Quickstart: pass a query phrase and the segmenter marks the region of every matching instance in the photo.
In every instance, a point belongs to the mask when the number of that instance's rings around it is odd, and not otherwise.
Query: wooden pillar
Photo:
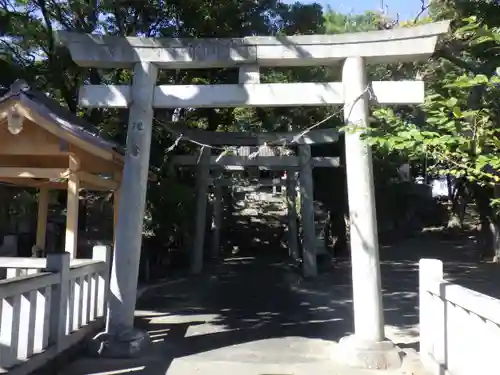
[[[317,264],[315,242],[314,204],[313,191],[312,165],[311,162],[311,150],[310,145],[299,145],[300,174],[301,208],[301,215],[303,231],[303,243],[302,247],[303,251],[303,271],[304,277],[313,277],[317,276]]]
[[[213,211],[212,232],[212,258],[218,258],[220,254],[220,242],[222,219],[222,188],[220,180],[214,180],[214,195],[215,195]]]
[[[201,273],[203,266],[203,264],[206,224],[207,200],[211,153],[209,148],[203,146],[200,151],[200,156],[198,160],[197,171],[196,197],[195,235],[191,257],[191,272],[195,274]]]
[[[45,250],[46,246],[47,223],[48,213],[49,200],[49,196],[50,190],[46,187],[42,186],[39,190],[38,201],[37,225],[36,238],[36,248],[41,250]],[[37,254],[32,254],[35,256]]]
[[[287,171],[286,178],[286,194],[287,204],[288,234],[288,238],[289,254],[293,260],[297,260],[299,258],[298,243],[297,217],[296,206],[296,173],[292,171]]]
[[[65,252],[69,253],[71,259],[76,258],[77,254],[78,230],[79,199],[79,192],[80,184],[77,172],[78,172],[80,166],[80,162],[77,156],[73,154],[70,154],[69,159],[69,172],[70,174],[68,178],[67,189],[67,213],[66,222],[65,245]]]
[[[158,73],[157,65],[147,62],[140,62],[135,64],[131,91],[131,103],[128,122],[126,152],[119,198],[119,207],[122,208],[119,213],[116,228],[115,243],[110,284],[109,315],[107,323],[107,331],[112,335],[119,335],[134,328],[134,315],[142,240],[143,226],[149,169],[149,164],[153,119],[153,95]]]
[[[363,128],[369,125],[368,99],[365,61],[360,56],[346,59],[343,69],[343,78],[345,101],[344,114],[346,125],[358,128],[345,133],[346,170],[350,219],[350,240],[352,264],[353,298],[355,335],[358,339],[370,342],[378,342],[384,340],[384,321],[383,314],[377,226],[375,202],[373,172],[371,148],[362,138]]]

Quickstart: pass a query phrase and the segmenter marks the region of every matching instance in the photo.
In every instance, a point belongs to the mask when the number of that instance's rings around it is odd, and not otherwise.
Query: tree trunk
[[[349,255],[347,243],[347,230],[346,223],[343,212],[335,212],[330,209],[328,219],[329,236],[331,236],[331,242],[333,245],[333,254],[335,258]]]
[[[496,220],[492,220],[490,224],[491,228],[490,229],[492,233],[492,241],[493,261],[495,263],[500,263],[500,226],[497,218]]]
[[[463,228],[464,223],[465,213],[467,202],[466,193],[467,195],[466,182],[461,179],[456,181],[456,186],[453,188],[450,186],[451,180],[448,175],[447,179],[449,192],[449,199],[451,204],[449,212],[449,217],[447,227],[449,229],[459,229]]]
[[[452,201],[454,196],[454,191],[452,183],[453,183],[450,173],[449,175],[448,173],[446,177],[447,181],[448,197],[450,201]]]
[[[490,200],[492,197],[492,192],[490,188],[475,186],[475,196],[477,208],[480,220],[480,228],[478,236],[478,250],[479,260],[483,260],[488,257],[494,257],[498,241],[498,226],[495,222],[490,204]]]

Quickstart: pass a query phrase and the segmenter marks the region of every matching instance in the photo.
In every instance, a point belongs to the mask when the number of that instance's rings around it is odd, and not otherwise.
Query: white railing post
[[[108,311],[108,297],[110,273],[111,262],[111,258],[112,254],[110,246],[100,245],[93,247],[93,260],[105,262],[105,267],[103,272],[99,273],[96,294],[97,292],[97,305],[96,307],[97,317],[102,316],[107,323]]]
[[[445,303],[444,296],[431,293],[429,289],[436,290],[436,288],[431,286],[443,282],[443,265],[442,261],[435,259],[421,259],[419,263],[419,305],[420,327],[420,354],[423,365],[433,374],[440,374],[440,367],[445,365],[446,339]]]
[[[20,319],[21,299],[21,295],[19,294],[8,298],[4,298],[0,300],[0,367],[10,367],[16,364],[17,360],[17,353],[19,345],[19,331]]]
[[[47,259],[47,271],[58,273],[60,276],[59,284],[55,285],[51,295],[49,321],[49,345],[55,345],[58,351],[62,346],[66,333],[69,287],[69,279],[70,253],[49,253]]]
[[[7,268],[6,271],[6,278],[9,279],[13,278],[18,277],[20,273],[18,268]]]

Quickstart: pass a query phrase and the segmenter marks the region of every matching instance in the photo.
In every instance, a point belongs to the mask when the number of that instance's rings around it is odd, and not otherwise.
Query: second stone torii
[[[299,175],[301,198],[301,215],[304,238],[302,244],[303,252],[303,273],[305,277],[313,277],[317,275],[316,240],[314,213],[313,180],[312,171],[313,167],[338,167],[340,163],[338,157],[311,157],[311,142],[328,143],[339,138],[335,130],[328,130],[313,130],[307,138],[299,133],[287,134],[298,146],[299,156],[266,156],[251,158],[247,156],[212,156],[209,148],[202,146],[199,156],[179,155],[173,158],[172,163],[177,166],[196,166],[197,170],[195,239],[192,251],[191,271],[196,274],[201,272],[203,265],[204,244],[206,223],[206,206],[209,181],[210,169],[241,169],[252,166],[264,167],[268,169],[291,171],[300,171]],[[222,141],[232,146],[238,146],[242,144],[253,144],[258,147],[260,142],[267,143],[244,133],[225,133],[224,140],[217,140],[218,132],[209,133],[205,132],[199,137],[192,131],[189,138],[203,144],[219,145]],[[297,237],[297,227],[291,222],[295,222],[295,209],[289,202],[288,209],[291,217],[289,223],[291,253],[298,254],[297,243],[292,239]],[[290,173],[286,183],[291,186],[287,191],[289,200],[295,202],[294,191],[295,182]],[[268,137],[276,137],[276,134],[269,133]]]

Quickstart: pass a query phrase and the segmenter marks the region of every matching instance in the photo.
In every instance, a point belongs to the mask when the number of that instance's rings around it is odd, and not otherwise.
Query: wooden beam
[[[62,180],[62,182],[51,182],[47,180],[36,180],[25,178],[8,178],[0,177],[0,182],[7,183],[20,188],[34,188],[39,189],[40,187],[44,187],[53,190],[66,190],[67,186],[66,180]]]
[[[298,168],[300,165],[299,158],[295,156],[274,156],[258,157],[251,159],[245,156],[224,156],[220,159],[219,156],[212,156],[210,162],[211,167],[250,167],[254,166],[261,167],[272,167],[284,169],[291,168]],[[311,162],[313,167],[340,167],[340,157],[313,157]],[[189,155],[176,155],[172,160],[172,164],[179,166],[196,166],[198,157]]]
[[[46,240],[48,210],[49,204],[49,194],[50,192],[48,188],[44,186],[39,188],[38,203],[37,223],[36,238],[36,245],[40,250],[45,250]]]
[[[23,128],[19,134],[12,134],[8,131],[6,123],[0,126],[0,153],[4,155],[24,155],[29,154],[40,157],[43,157],[60,153],[59,146],[60,140],[54,135],[46,131],[35,123],[26,119],[23,122]],[[50,165],[50,167],[56,167],[56,165]]]
[[[179,135],[181,134],[190,139],[204,144],[217,145],[246,146],[260,146],[266,144],[271,144],[288,143],[292,142],[296,144],[313,144],[332,143],[338,141],[339,137],[339,131],[333,128],[325,129],[315,129],[310,131],[303,135],[299,132],[280,132],[260,133],[238,132],[215,132],[196,129],[169,125],[169,129]]]
[[[33,179],[27,178],[8,178],[0,177],[0,182],[7,183],[20,188],[33,188],[38,189],[42,187],[46,188],[50,190],[67,190],[67,181],[66,179],[59,181],[61,182],[50,181],[46,179],[40,180]],[[109,191],[109,188],[101,188],[91,185],[84,183],[80,183],[80,189],[88,190],[103,191]]]
[[[293,83],[243,84],[203,85],[167,85],[157,86],[154,91],[153,108],[209,108],[242,107],[325,106],[344,103],[343,86],[341,82],[326,82],[324,83]],[[374,103],[385,104],[419,104],[424,102],[424,81],[380,81],[371,83],[372,98]],[[81,106],[89,108],[127,108],[130,104],[130,86],[85,85],[80,88],[79,97],[79,102]]]
[[[71,172],[68,178],[67,199],[66,235],[65,236],[65,251],[69,253],[71,259],[76,258],[77,252],[78,230],[79,195],[80,183],[78,174],[78,170],[80,166],[80,161],[76,155],[70,154],[69,157],[69,171]]]
[[[79,171],[77,174],[80,182],[85,183],[88,189],[92,189],[92,185],[98,190],[113,190],[118,189],[119,183],[111,179],[106,179],[97,175],[87,172],[83,171]]]
[[[87,152],[105,160],[113,160],[114,156],[112,150],[104,150],[104,149],[87,142],[79,137],[68,132],[59,126],[55,124],[55,120],[51,120],[24,105],[19,105],[18,108],[19,113],[31,121],[62,140],[66,140],[67,142],[76,146]]]
[[[35,178],[58,179],[63,179],[68,177],[68,170],[64,168],[38,168],[16,167],[0,167],[0,178],[4,177],[9,178]]]
[[[60,153],[48,155],[32,154],[9,154],[5,153],[0,141],[0,166],[5,167],[40,168],[68,168],[68,153]],[[116,161],[104,160],[81,149],[75,146],[70,146],[69,152],[80,156],[81,170],[96,174],[104,173],[109,174],[117,171],[121,171],[124,164],[117,159]]]
[[[66,170],[68,167],[68,161],[67,154],[49,155],[23,154],[5,154],[0,148],[0,166],[4,167],[8,167],[51,168],[63,168]]]

